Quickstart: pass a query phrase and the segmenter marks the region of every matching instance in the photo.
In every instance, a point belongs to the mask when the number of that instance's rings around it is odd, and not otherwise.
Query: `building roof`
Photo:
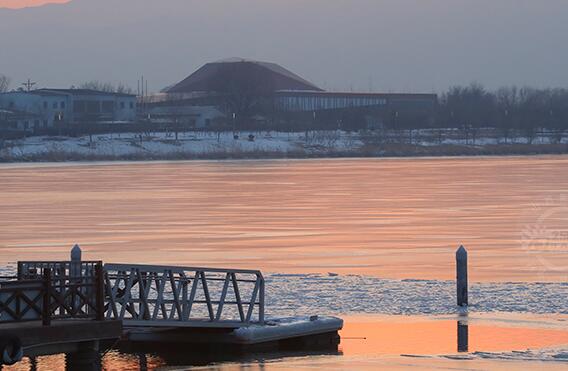
[[[109,92],[101,91],[90,89],[78,89],[72,88],[68,89],[50,88],[44,88],[38,89],[29,92],[33,94],[46,95],[107,95],[127,97],[135,97],[135,95],[131,94],[113,92]]]
[[[323,97],[335,97],[358,98],[364,98],[368,97],[377,98],[404,99],[420,99],[437,100],[437,95],[433,93],[387,93],[365,92],[360,92],[322,91],[314,92],[302,91],[282,90],[275,93],[279,96],[314,97],[312,96]]]
[[[277,64],[238,58],[232,58],[206,64],[188,77],[174,86],[165,89],[167,93],[211,92],[224,93],[237,89],[241,91],[249,91],[264,94],[282,90],[311,91],[323,91],[319,87]]]

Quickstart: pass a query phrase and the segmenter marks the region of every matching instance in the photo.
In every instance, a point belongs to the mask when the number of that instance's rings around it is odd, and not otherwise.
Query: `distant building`
[[[0,108],[15,113],[17,127],[26,130],[46,129],[64,125],[119,122],[132,122],[136,120],[136,96],[128,94],[104,92],[86,89],[40,89],[29,91],[16,91],[0,94]]]
[[[35,124],[39,124],[41,117],[37,115],[30,113],[24,111],[0,109],[0,131],[3,135],[8,132],[21,132],[23,133],[32,131]]]
[[[175,110],[180,107],[211,106],[216,107],[229,119],[246,117],[248,121],[259,115],[270,116],[284,116],[309,117],[301,113],[306,113],[311,117],[324,117],[328,122],[346,115],[341,113],[348,110],[353,117],[353,112],[363,115],[374,115],[378,122],[392,122],[400,124],[414,120],[426,123],[433,117],[438,97],[434,94],[397,94],[346,92],[328,92],[279,65],[272,63],[233,58],[206,64],[181,82],[165,89],[160,99],[150,105],[150,112],[158,106],[162,112],[170,109]]]
[[[147,112],[151,122],[157,124],[171,124],[182,125],[187,128],[203,129],[204,128],[216,126],[216,120],[220,120],[225,118],[225,115],[215,107],[211,106],[172,105],[153,105]]]

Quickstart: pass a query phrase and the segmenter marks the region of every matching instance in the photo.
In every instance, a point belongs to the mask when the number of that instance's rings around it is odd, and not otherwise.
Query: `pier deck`
[[[41,321],[36,321],[16,323],[8,323],[0,324],[0,338],[7,336],[15,336],[19,338],[24,348],[24,356],[33,357],[37,356],[64,353],[73,353],[78,350],[81,344],[106,340],[110,340],[119,339],[122,334],[122,326],[121,321],[108,321],[74,320],[58,320],[53,322],[48,326],[44,326]]]

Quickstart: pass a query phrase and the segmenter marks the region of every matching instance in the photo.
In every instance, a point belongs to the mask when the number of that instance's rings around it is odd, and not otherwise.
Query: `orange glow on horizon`
[[[15,9],[39,6],[47,4],[57,4],[66,3],[71,0],[0,0],[0,8],[4,8]]]

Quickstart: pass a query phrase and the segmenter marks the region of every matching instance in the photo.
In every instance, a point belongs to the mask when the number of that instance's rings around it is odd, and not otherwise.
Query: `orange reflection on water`
[[[399,317],[347,317],[341,335],[342,339],[340,348],[345,356],[364,355],[399,355],[403,354],[424,355],[433,355],[457,353],[457,320],[434,320]],[[484,352],[517,351],[558,346],[568,344],[568,329],[560,329],[525,327],[513,327],[495,323],[485,324],[473,322],[469,324],[469,352],[484,351]]]
[[[136,355],[120,353],[111,350],[102,360],[102,369],[105,370],[137,371],[142,369],[151,370],[157,369],[161,367],[166,365],[159,357],[144,354]]]
[[[445,369],[451,366],[461,369],[510,369],[514,365],[540,369],[546,364],[547,368],[562,369],[564,362],[532,363],[514,363],[514,359],[504,364],[497,360],[469,359],[465,361],[445,360],[436,356],[457,354],[457,320],[469,322],[469,352],[510,352],[556,347],[564,349],[568,344],[568,329],[565,325],[566,317],[558,320],[541,317],[514,316],[510,313],[485,319],[480,315],[453,318],[390,316],[344,316],[345,324],[341,334],[342,339],[338,355],[320,355],[316,352],[307,357],[304,353],[268,353],[240,361],[227,359],[199,369],[215,370],[268,369],[323,369],[351,369],[372,370],[384,367],[391,369],[405,368],[412,364],[421,369]],[[125,354],[112,350],[103,357],[102,364],[104,370],[133,370],[146,369],[151,370],[163,368],[188,369],[197,362],[203,364],[211,361],[199,360],[199,355],[188,345],[186,354],[181,354],[175,360],[177,366],[169,365],[165,358],[161,358],[159,351],[156,355],[142,354]],[[64,369],[65,359],[63,355],[37,357],[36,370],[55,370]],[[15,366],[4,368],[11,371],[30,370],[30,361],[26,359]],[[402,355],[429,356],[425,359],[400,357]]]

